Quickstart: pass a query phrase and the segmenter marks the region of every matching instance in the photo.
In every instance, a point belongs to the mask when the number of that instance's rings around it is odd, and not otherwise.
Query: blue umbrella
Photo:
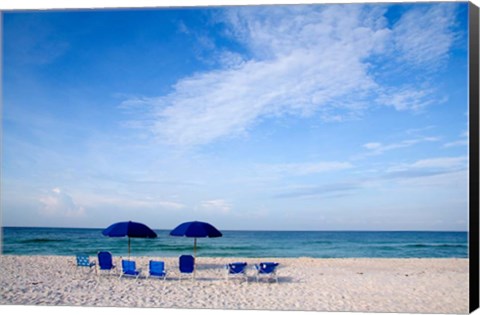
[[[177,236],[194,237],[194,258],[196,255],[196,239],[204,237],[221,237],[222,233],[209,223],[197,221],[193,221],[191,222],[186,222],[181,224],[171,231],[170,234],[172,236]]]
[[[130,238],[156,238],[157,234],[147,226],[144,224],[136,222],[129,221],[127,222],[121,222],[115,223],[111,225],[107,228],[102,231],[103,236],[116,237],[123,237],[128,236],[128,254],[130,258]]]

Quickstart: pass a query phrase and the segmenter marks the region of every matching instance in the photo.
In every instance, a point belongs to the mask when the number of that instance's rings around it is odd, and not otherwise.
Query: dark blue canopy
[[[196,239],[206,237],[221,237],[222,233],[209,223],[197,221],[192,221],[190,222],[186,222],[181,224],[171,231],[170,234],[172,236],[181,236],[190,237],[194,238],[194,257],[196,257]]]
[[[157,234],[147,226],[144,224],[136,222],[129,221],[127,222],[119,222],[111,225],[107,228],[102,231],[102,235],[113,237],[122,237],[126,236],[134,238],[156,238]]]
[[[197,221],[193,221],[191,222],[186,222],[181,224],[174,229],[170,233],[171,236],[182,236],[198,238],[203,237],[221,237],[222,233],[209,223]]]
[[[116,237],[123,237],[128,236],[128,254],[130,258],[130,238],[156,238],[157,234],[147,226],[144,224],[136,222],[129,221],[127,222],[119,222],[111,225],[107,228],[102,231],[103,236]]]

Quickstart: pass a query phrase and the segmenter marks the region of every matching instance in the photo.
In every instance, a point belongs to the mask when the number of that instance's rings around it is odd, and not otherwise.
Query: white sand
[[[44,256],[0,256],[0,304],[31,305],[59,305],[188,308],[263,310],[298,310],[365,312],[428,313],[468,313],[468,259],[351,259],[271,258],[259,259],[197,258],[196,281],[186,279],[179,281],[177,258],[164,258],[169,273],[166,281],[155,279],[118,279],[118,276],[108,275],[97,276],[94,271],[75,267],[74,257]],[[276,261],[280,263],[278,271],[279,283],[263,281],[256,283],[252,266],[261,261]],[[250,266],[248,283],[236,278],[225,282],[225,262],[246,261]],[[144,276],[148,273],[148,257],[134,257]],[[115,257],[115,263],[120,266],[120,259]]]

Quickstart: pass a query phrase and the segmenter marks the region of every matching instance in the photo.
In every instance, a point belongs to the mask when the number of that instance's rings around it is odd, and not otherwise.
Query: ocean
[[[334,231],[222,231],[224,237],[216,238],[197,238],[197,256],[210,257],[304,257],[327,258],[468,258],[468,232],[406,232]],[[3,227],[2,255],[50,255],[71,256],[77,253],[85,253],[94,257],[99,250],[110,251],[114,256],[125,256],[128,252],[128,238],[114,238],[106,237],[101,234],[102,229],[10,227]],[[173,257],[183,254],[192,254],[194,240],[190,238],[169,236],[169,230],[155,230],[158,236],[154,239],[131,238],[131,256]]]

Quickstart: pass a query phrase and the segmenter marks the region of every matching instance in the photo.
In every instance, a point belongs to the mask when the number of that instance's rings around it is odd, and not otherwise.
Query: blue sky
[[[270,230],[466,230],[468,225],[468,52],[467,3],[402,4],[218,7],[178,9],[29,12],[6,12],[3,17],[3,118],[2,194],[3,226],[29,226],[104,227],[118,220],[143,221],[152,227],[169,229],[186,220],[205,220],[221,229]]]

